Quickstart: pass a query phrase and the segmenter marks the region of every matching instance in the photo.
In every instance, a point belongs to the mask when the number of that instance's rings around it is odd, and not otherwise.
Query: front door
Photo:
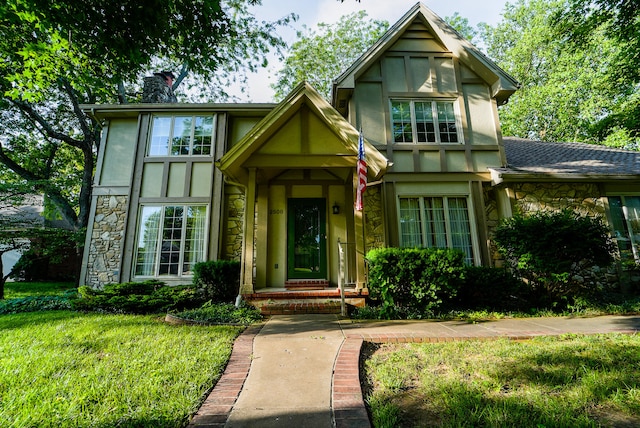
[[[293,198],[288,200],[288,279],[326,279],[327,275],[326,232],[326,200],[318,198]]]

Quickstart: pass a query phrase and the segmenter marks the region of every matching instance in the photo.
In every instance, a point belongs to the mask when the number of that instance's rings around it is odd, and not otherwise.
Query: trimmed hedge
[[[165,312],[169,310],[183,310],[198,307],[206,301],[203,292],[192,286],[168,286],[160,281],[153,280],[142,282],[134,282],[105,285],[101,291],[87,286],[78,287],[79,299],[72,301],[73,308],[77,310],[143,314]]]
[[[451,249],[413,248],[382,248],[369,251],[366,258],[369,263],[369,289],[370,297],[380,302],[380,315],[384,318],[420,318],[430,315],[439,308],[442,303],[453,298],[464,279],[465,268],[464,255],[461,251]]]

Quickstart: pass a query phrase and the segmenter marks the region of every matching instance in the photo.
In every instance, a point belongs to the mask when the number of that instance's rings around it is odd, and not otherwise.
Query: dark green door
[[[327,274],[326,235],[326,199],[314,198],[304,198],[300,199],[288,199],[288,279],[325,279]]]

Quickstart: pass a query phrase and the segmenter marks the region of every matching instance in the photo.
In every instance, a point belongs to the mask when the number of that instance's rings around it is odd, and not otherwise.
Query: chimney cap
[[[158,72],[154,73],[154,75],[162,77],[165,79],[170,78],[173,80],[175,77],[174,73],[171,71],[161,71],[163,72]]]

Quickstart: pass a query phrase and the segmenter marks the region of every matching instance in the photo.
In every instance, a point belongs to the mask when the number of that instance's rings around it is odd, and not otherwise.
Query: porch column
[[[354,207],[354,227],[355,231],[356,265],[356,289],[360,290],[366,287],[365,266],[365,253],[366,249],[365,247],[364,224],[364,210],[362,211],[355,210],[355,205]],[[354,196],[359,182],[358,174],[352,174],[353,182]]]
[[[244,231],[243,232],[243,247],[241,265],[241,277],[240,294],[249,294],[254,292],[253,283],[253,269],[254,253],[255,231],[256,186],[256,168],[250,168],[248,183],[245,192]]]

